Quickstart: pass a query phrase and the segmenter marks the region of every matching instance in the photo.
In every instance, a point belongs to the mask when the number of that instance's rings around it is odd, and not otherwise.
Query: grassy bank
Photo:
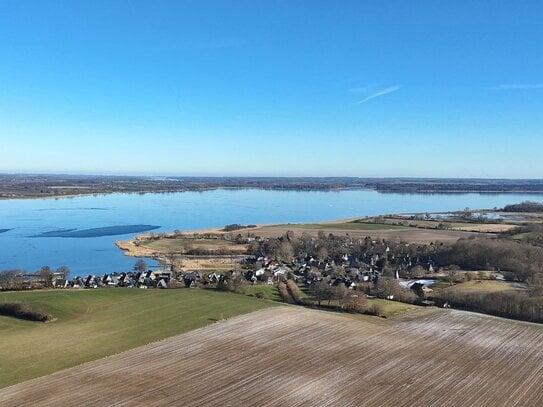
[[[95,290],[77,290],[0,293],[0,301],[19,301],[52,314],[57,320],[48,324],[26,321],[0,316],[0,388],[132,348],[198,328],[222,319],[272,306],[272,302],[234,294],[196,289],[165,290],[109,289]]]

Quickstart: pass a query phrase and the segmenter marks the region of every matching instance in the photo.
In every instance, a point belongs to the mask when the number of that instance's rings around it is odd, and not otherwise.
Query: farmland
[[[304,233],[315,236],[321,231],[338,235],[347,235],[357,238],[363,238],[367,236],[380,239],[387,239],[400,240],[424,244],[428,244],[436,241],[449,242],[453,242],[461,238],[468,238],[479,234],[474,232],[459,230],[441,230],[433,228],[417,227],[412,227],[390,223],[374,223],[372,218],[364,222],[352,219],[328,222],[300,224],[266,225],[251,229],[250,233],[266,238],[281,236],[288,231],[291,231],[298,235]]]
[[[410,227],[389,223],[355,222],[351,220],[342,220],[329,222],[300,224],[260,225],[253,228],[232,232],[225,232],[219,228],[190,232],[165,234],[159,237],[148,234],[142,234],[132,240],[119,241],[115,244],[129,256],[140,257],[152,257],[163,260],[168,254],[199,250],[211,254],[215,253],[219,255],[229,254],[234,255],[240,255],[246,253],[247,245],[235,243],[224,238],[233,233],[243,236],[253,235],[263,238],[273,238],[283,235],[289,231],[298,235],[305,234],[316,236],[322,231],[341,236],[349,235],[354,238],[363,238],[370,235],[374,238],[408,241],[414,243],[427,244],[438,241],[451,243],[463,238],[479,236],[478,232],[459,230],[438,230],[432,223],[431,228],[426,228],[424,224],[420,227]],[[213,238],[201,238],[206,235],[211,235]]]
[[[543,405],[543,348],[534,345],[543,341],[543,327],[458,311],[444,310],[424,310],[388,320],[373,317],[355,316],[291,307],[277,307],[240,316],[139,348],[1,390],[0,401],[1,406],[33,405],[37,406],[78,405],[141,405],[228,406],[247,405],[306,406],[359,405],[372,406],[395,405],[456,406]]]
[[[178,237],[173,239],[162,239],[146,242],[143,246],[152,251],[156,251],[165,253],[173,251],[185,251],[196,248],[211,252],[218,251],[227,251],[228,253],[245,254],[247,249],[245,245],[235,243],[221,239],[199,239]]]
[[[204,326],[218,320],[274,305],[270,302],[239,295],[208,290],[147,290],[110,288],[98,290],[68,290],[0,293],[0,301],[12,302],[21,301],[35,309],[51,313],[57,320],[46,324],[0,316],[0,388],[8,385],[70,367]]]

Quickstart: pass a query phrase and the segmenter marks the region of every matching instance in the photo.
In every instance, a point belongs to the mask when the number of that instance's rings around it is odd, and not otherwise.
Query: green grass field
[[[512,239],[517,240],[543,240],[543,233],[539,232],[524,232],[526,233],[521,233],[511,236]]]
[[[447,287],[442,288],[443,290],[452,291],[480,292],[484,293],[488,293],[504,291],[508,290],[515,289],[514,284],[510,282],[506,282],[491,280],[473,280],[457,284]],[[435,289],[434,285],[431,287]]]
[[[391,317],[403,314],[407,312],[418,310],[422,308],[421,306],[401,302],[376,298],[368,299],[369,307],[371,307],[374,305],[378,305],[380,308],[382,314],[380,315],[387,317]]]
[[[257,284],[259,285],[246,286],[244,290],[247,295],[255,295],[258,293],[262,293],[265,299],[269,299],[275,301],[282,301],[277,288],[273,285]]]
[[[53,322],[44,324],[0,316],[0,388],[86,362],[198,328],[222,319],[276,305],[272,302],[230,293],[196,289],[162,290],[118,289],[112,288],[93,290],[67,290],[0,293],[0,301],[19,301],[28,304],[31,308],[46,311],[58,319]]]
[[[368,304],[367,309],[369,310],[375,305],[379,306],[381,314],[381,316],[387,317],[391,317],[403,314],[412,311],[420,309],[421,307],[416,305],[389,300],[377,298],[367,298]],[[307,301],[311,301],[316,305],[317,303],[308,291],[306,287],[300,287],[301,297]],[[339,300],[331,300],[329,305],[339,306]],[[325,304],[329,304],[326,300],[321,303]],[[278,300],[280,300],[279,294],[277,293]]]

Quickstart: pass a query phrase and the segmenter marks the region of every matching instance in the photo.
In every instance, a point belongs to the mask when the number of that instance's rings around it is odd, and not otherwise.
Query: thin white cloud
[[[375,92],[371,94],[363,99],[355,103],[356,104],[362,104],[367,102],[375,98],[389,94],[394,92],[400,89],[402,87],[398,85],[394,85],[396,86],[391,86]]]
[[[488,89],[493,90],[523,90],[538,89],[542,89],[543,87],[543,83],[537,83],[533,84],[503,84],[489,87]]]

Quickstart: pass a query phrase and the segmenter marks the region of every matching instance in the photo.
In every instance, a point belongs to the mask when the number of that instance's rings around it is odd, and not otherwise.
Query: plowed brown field
[[[425,310],[387,321],[371,317],[343,315],[294,307],[278,307],[255,312],[113,356],[0,390],[0,406],[117,406],[121,405],[140,406],[176,405],[185,406],[522,406],[543,406],[543,327],[453,310]]]

